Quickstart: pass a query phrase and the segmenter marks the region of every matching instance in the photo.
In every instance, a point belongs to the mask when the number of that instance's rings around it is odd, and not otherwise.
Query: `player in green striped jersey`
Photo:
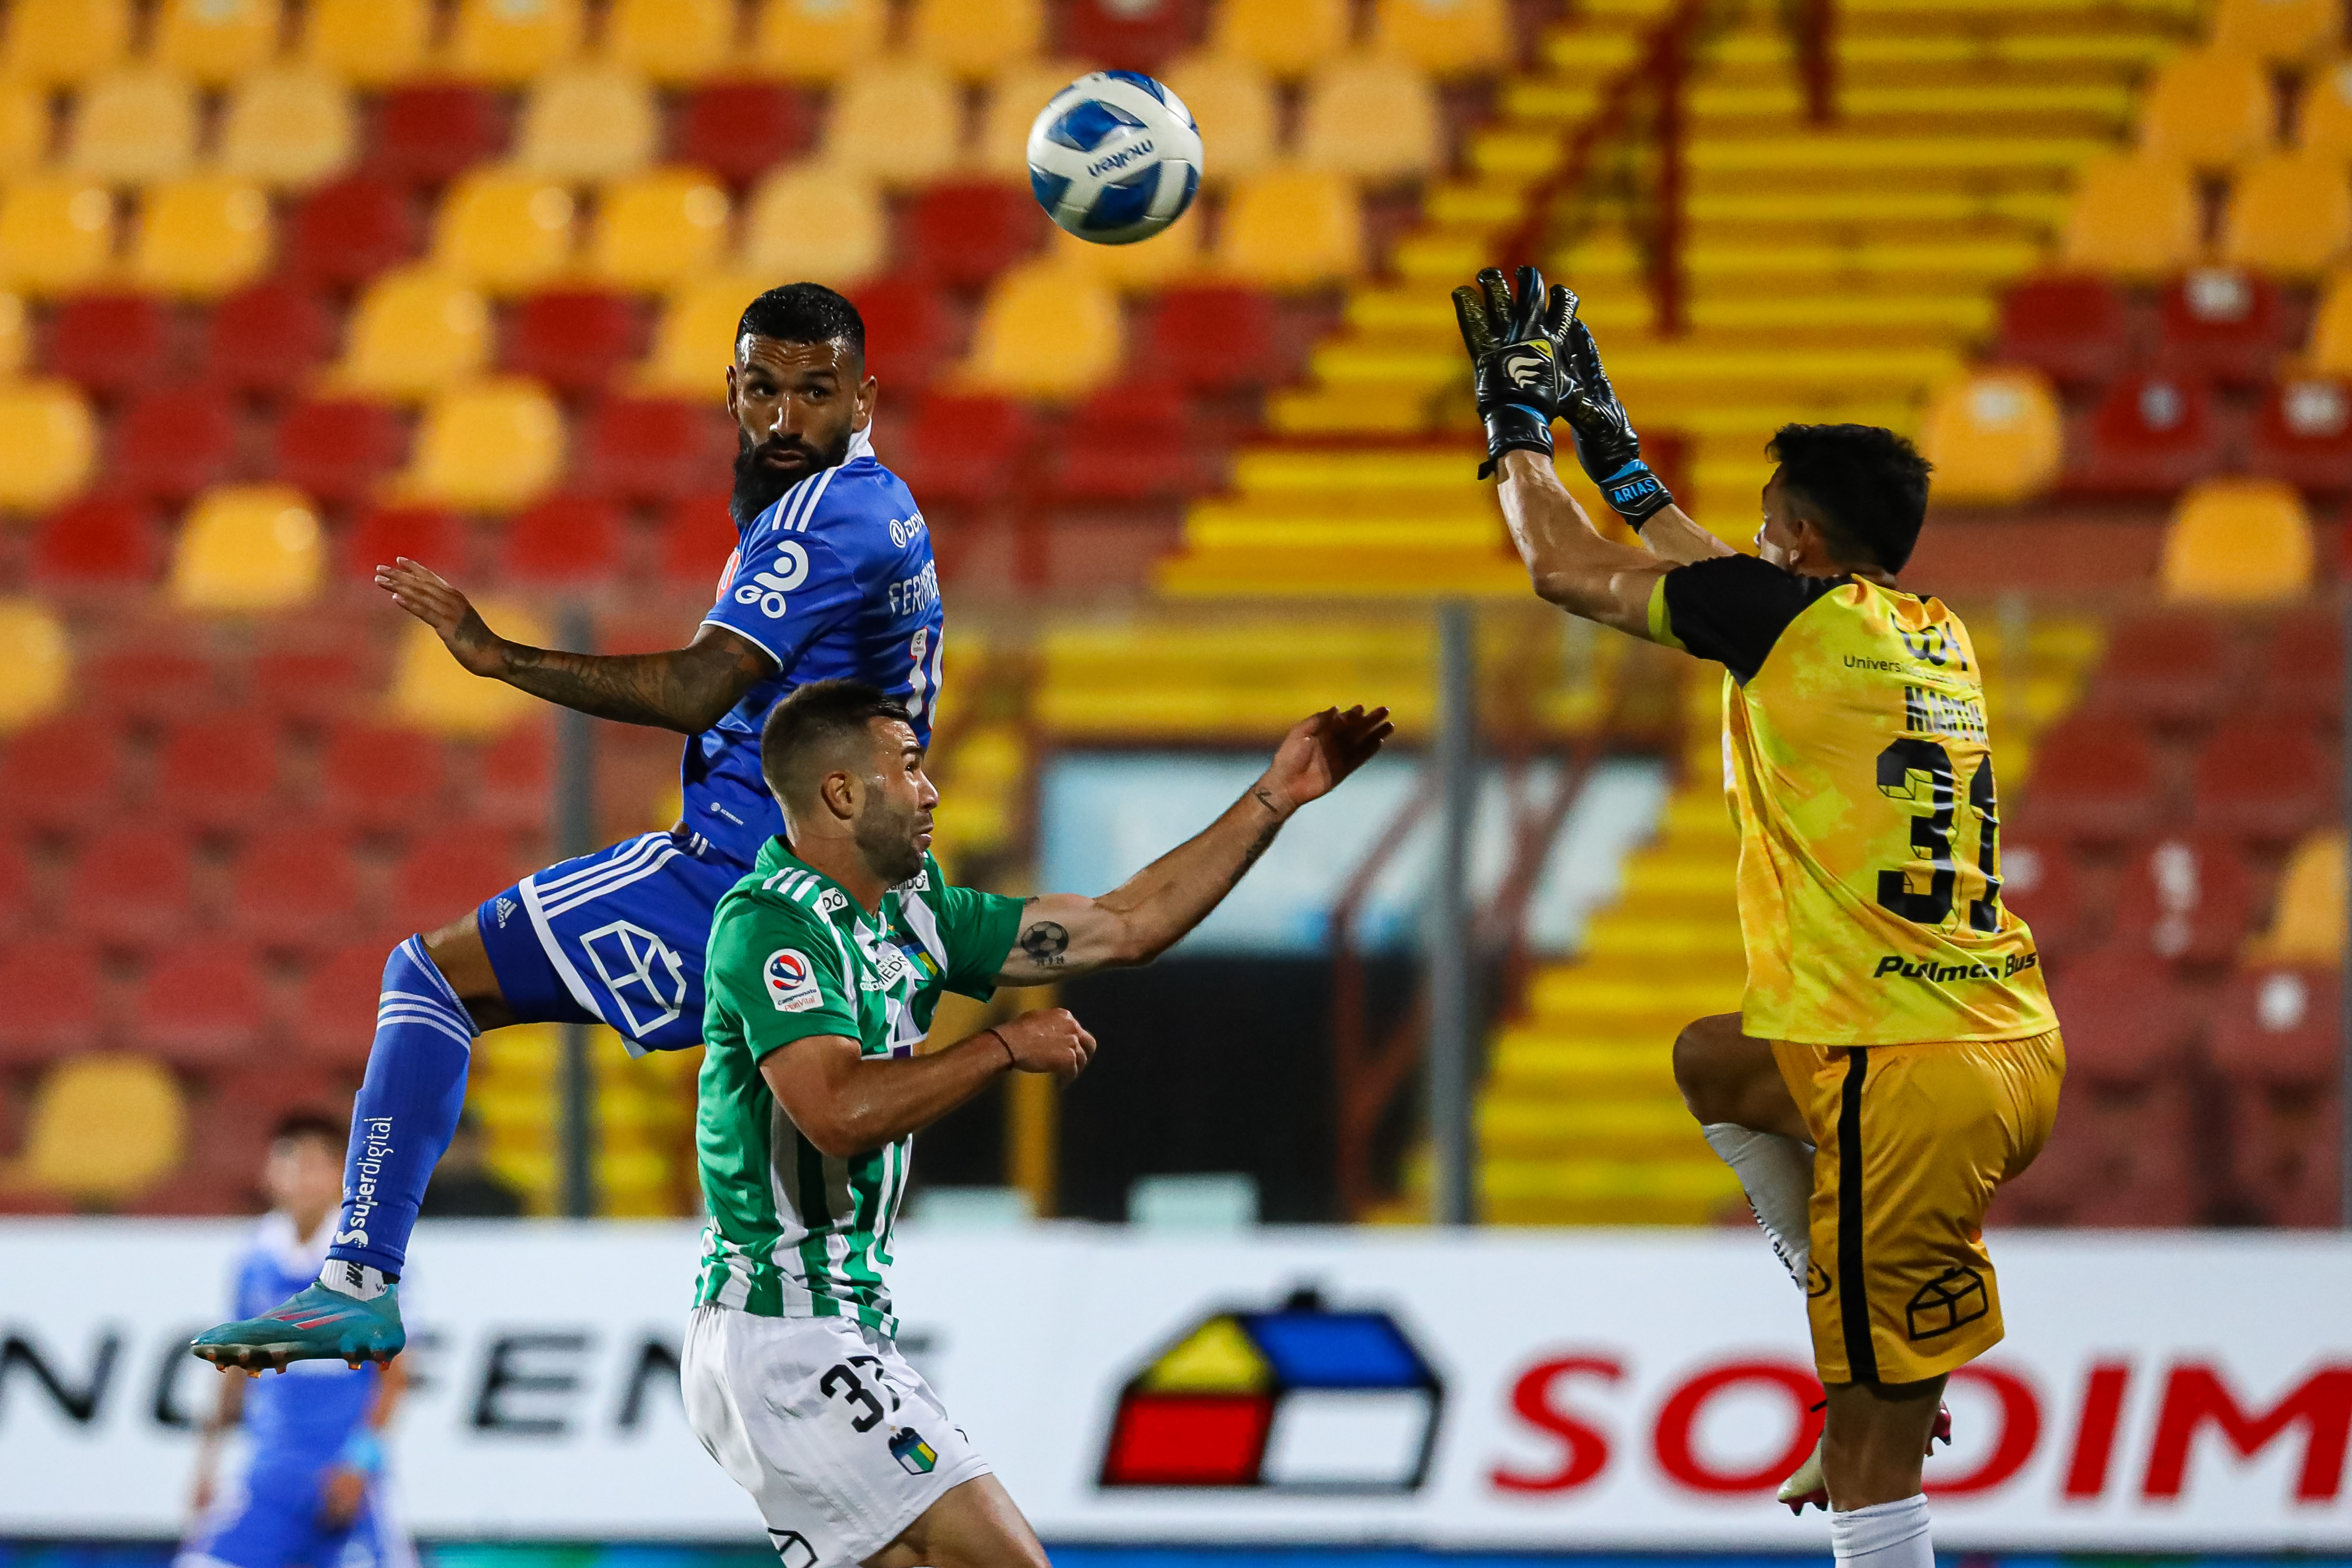
[[[762,731],[762,767],[788,826],[718,907],[709,941],[696,1142],[710,1216],[682,1370],[688,1417],[708,1449],[755,1497],[785,1568],[1046,1567],[1034,1533],[919,1375],[898,1352],[887,1279],[893,1220],[907,1183],[912,1136],[1010,1070],[1075,1079],[1097,1044],[1064,1008],[1035,1010],[939,1050],[918,1055],[942,991],[985,998],[997,984],[1035,984],[1154,958],[1201,921],[1262,854],[1290,813],[1330,791],[1377,752],[1391,731],[1385,709],[1328,710],[1294,725],[1258,783],[1205,829],[1107,895],[1013,899],[949,885],[929,851],[935,792],[907,711],[869,685],[825,680],[800,688],[773,709]]]

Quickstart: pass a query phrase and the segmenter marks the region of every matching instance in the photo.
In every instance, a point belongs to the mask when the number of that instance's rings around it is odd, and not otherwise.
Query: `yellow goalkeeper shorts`
[[[1947,1373],[1996,1345],[2004,1333],[1996,1277],[1981,1238],[1982,1221],[1996,1188],[2028,1167],[2050,1136],[2064,1068],[2063,1045],[2055,1030],[2021,1039],[1853,1047],[1776,1041],[1775,1059],[1817,1147],[1810,1214],[1809,1316],[1818,1370],[1824,1382],[1910,1383]]]

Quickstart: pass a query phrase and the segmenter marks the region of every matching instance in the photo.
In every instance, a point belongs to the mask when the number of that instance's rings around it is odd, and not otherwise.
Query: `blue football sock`
[[[422,936],[413,936],[393,951],[385,965],[376,1030],[362,1086],[356,1099],[345,1173],[343,1205],[329,1258],[370,1266],[395,1278],[402,1272],[405,1248],[430,1175],[456,1130],[465,1094],[472,1039],[478,1032],[457,994],[428,956]]]

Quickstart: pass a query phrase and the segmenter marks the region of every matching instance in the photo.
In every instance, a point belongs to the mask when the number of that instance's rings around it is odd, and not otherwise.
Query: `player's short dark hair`
[[[320,1109],[298,1109],[282,1115],[274,1126],[271,1137],[272,1143],[294,1139],[315,1138],[326,1144],[331,1152],[341,1152],[348,1143],[349,1122]]]
[[[761,731],[762,775],[779,800],[788,800],[808,786],[817,765],[834,759],[844,742],[866,739],[870,723],[878,718],[913,724],[912,716],[903,703],[870,683],[848,679],[825,679],[801,686],[772,707]]]
[[[862,317],[854,304],[840,293],[819,283],[804,281],[783,285],[762,293],[747,305],[740,319],[736,340],[750,334],[786,342],[813,343],[843,341],[862,362],[866,349],[866,331]]]
[[[1791,424],[1780,426],[1767,449],[1779,463],[1784,492],[1827,536],[1843,560],[1869,559],[1889,573],[1901,571],[1912,553],[1924,521],[1931,467],[1908,440],[1884,427],[1853,424],[1818,425]]]

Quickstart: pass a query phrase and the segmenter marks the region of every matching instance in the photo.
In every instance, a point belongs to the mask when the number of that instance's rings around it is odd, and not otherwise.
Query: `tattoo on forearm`
[[[680,650],[637,656],[600,656],[517,647],[509,681],[518,688],[543,699],[596,717],[693,733],[708,726],[706,715],[714,689],[730,691],[764,675],[766,667],[749,647],[734,650],[716,644]]]
[[[1279,820],[1266,823],[1245,851],[1243,862],[1244,870],[1254,865],[1271,845],[1278,833],[1281,825]]]
[[[1253,797],[1268,811],[1279,816],[1279,812],[1275,804],[1269,788],[1264,784],[1254,785],[1251,792]]]
[[[1030,962],[1042,968],[1060,967],[1066,963],[1066,953],[1069,943],[1069,933],[1065,926],[1053,921],[1040,921],[1025,928],[1019,936],[1018,945]]]

